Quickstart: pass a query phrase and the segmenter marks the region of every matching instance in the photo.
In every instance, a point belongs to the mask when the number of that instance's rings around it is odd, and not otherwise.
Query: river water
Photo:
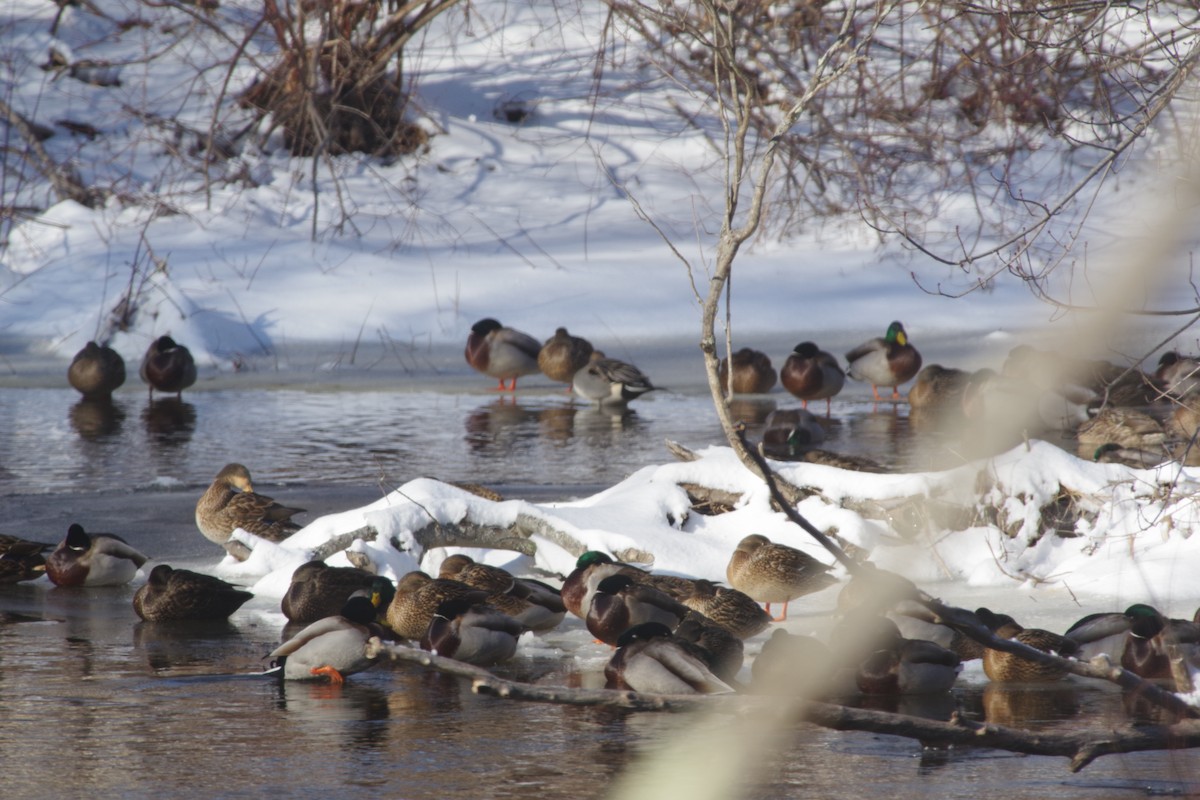
[[[285,623],[275,603],[256,598],[221,626],[158,626],[139,623],[130,606],[134,588],[56,589],[44,581],[0,588],[0,611],[34,619],[0,624],[0,738],[4,751],[3,797],[177,796],[478,798],[604,796],[616,776],[645,769],[646,759],[698,724],[724,728],[730,720],[517,703],[472,695],[462,682],[412,665],[384,666],[354,677],[343,687],[278,683],[258,676]],[[118,393],[112,408],[90,407],[55,379],[0,382],[0,511],[4,533],[57,542],[71,521],[121,534],[156,560],[204,570],[217,562],[212,546],[196,532],[191,514],[198,494],[222,465],[235,459],[250,466],[260,490],[317,515],[362,505],[416,476],[479,482],[531,500],[573,498],[612,484],[641,467],[669,459],[662,442],[671,438],[695,448],[723,441],[703,385],[674,375],[670,390],[649,395],[620,415],[581,406],[556,387],[533,382],[514,397],[495,396],[478,377],[448,368],[417,378],[404,369],[344,385],[335,377],[218,376],[177,401],[149,401],[135,385]],[[1200,796],[1200,760],[1192,753],[1107,757],[1074,776],[1062,760],[971,749],[931,750],[895,737],[825,731],[800,723],[748,765],[731,796],[855,798],[885,791],[891,798],[975,797],[991,789],[1012,798]],[[1119,693],[1077,681],[1042,689],[996,690],[977,669],[967,671],[950,701],[972,717],[1048,730],[1112,726],[1128,719]],[[928,466],[903,408],[873,405],[861,390],[835,403],[827,446],[901,468]],[[550,685],[596,685],[606,654],[574,620],[499,670],[505,676]],[[812,598],[787,624],[801,631],[823,623],[837,593],[829,590]],[[937,593],[963,603],[1004,605],[1004,593],[937,586]],[[1047,628],[1089,611],[1058,597],[1042,604]],[[795,405],[779,393],[744,404],[737,414],[752,423],[772,407]],[[685,757],[687,772],[704,783],[705,760]]]

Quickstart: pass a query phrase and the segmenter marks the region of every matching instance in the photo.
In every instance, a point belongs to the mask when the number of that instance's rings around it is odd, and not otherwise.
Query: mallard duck
[[[691,579],[675,576],[653,574],[633,565],[614,561],[608,554],[598,551],[586,551],[577,559],[576,567],[564,580],[560,596],[568,611],[582,619],[586,619],[587,611],[598,582],[609,575],[626,574],[636,582],[652,586],[678,600],[694,591]]]
[[[623,633],[616,642],[618,648],[604,669],[609,687],[653,694],[684,694],[729,693],[735,691],[711,671],[700,656],[685,642],[672,635],[670,628],[658,622],[648,622],[633,627]]]
[[[183,390],[193,385],[197,377],[197,369],[192,355],[186,347],[177,343],[169,336],[160,336],[151,343],[141,363],[139,371],[140,377],[148,386],[151,399],[155,390],[165,393],[172,393],[180,397]]]
[[[832,677],[834,668],[833,654],[827,645],[812,636],[790,634],[785,628],[777,628],[763,645],[761,651],[751,664],[751,684],[755,693],[792,695],[799,694],[815,697],[823,695]]]
[[[620,635],[631,627],[646,622],[660,622],[673,631],[687,614],[689,609],[663,592],[651,586],[637,583],[628,575],[618,574],[606,577],[599,582],[587,611],[586,626],[595,638],[605,643],[616,646]]]
[[[701,656],[711,671],[724,681],[732,685],[736,682],[736,678],[744,663],[744,646],[742,640],[725,628],[697,611],[693,610],[687,614],[674,631],[675,636],[694,645],[698,648],[697,654]]]
[[[50,580],[57,586],[112,586],[123,585],[131,581],[139,570],[149,558],[116,535],[105,533],[88,534],[81,525],[76,523],[69,526],[66,537],[46,559],[45,569]]]
[[[745,639],[758,634],[771,624],[773,618],[756,601],[741,591],[719,585],[707,580],[699,579],[692,582],[692,590],[688,595],[678,598],[682,603],[702,615],[740,639]]]
[[[479,666],[490,666],[509,659],[515,654],[518,639],[526,629],[519,621],[486,603],[487,592],[472,590],[468,594],[439,604],[425,632],[420,639],[421,648],[439,655]]]
[[[9,535],[0,534],[0,584],[11,583],[35,579],[45,574],[45,552],[54,548],[52,544],[36,542]]]
[[[1151,605],[1139,603],[1130,606],[1123,612],[1104,612],[1087,615],[1073,624],[1063,635],[1078,645],[1075,656],[1081,660],[1089,660],[1103,653],[1108,655],[1111,660],[1144,677],[1169,677],[1146,674],[1153,669],[1162,673],[1161,661],[1157,666],[1151,664],[1151,658],[1163,654],[1163,643],[1190,644],[1200,643],[1200,625],[1195,621],[1168,618]],[[1129,652],[1129,664],[1124,663]]]
[[[67,377],[70,385],[88,399],[102,399],[110,397],[113,392],[125,382],[126,370],[124,359],[112,347],[98,345],[95,341],[89,341],[74,357],[68,369]]]
[[[827,417],[831,409],[831,398],[839,393],[844,386],[845,374],[834,356],[827,352],[819,349],[815,343],[808,341],[798,344],[784,362],[780,372],[782,385],[791,394],[801,400],[805,410],[809,400],[825,399],[827,403]]]
[[[769,457],[784,459],[795,459],[812,447],[824,441],[825,435],[824,430],[813,414],[807,410],[791,408],[772,411],[765,421],[762,436],[762,452]]]
[[[981,643],[940,622],[925,606],[913,601],[902,601],[887,615],[904,638],[930,641],[955,653],[961,662],[983,658],[985,648]]]
[[[493,318],[485,318],[474,324],[468,337],[464,355],[466,360],[474,369],[499,381],[496,391],[515,391],[518,377],[539,373],[538,357],[542,346],[530,335],[503,325]],[[505,385],[510,379],[512,385]]]
[[[197,526],[204,536],[215,543],[226,546],[233,531],[238,528],[265,539],[276,542],[284,540],[302,527],[289,518],[305,510],[283,506],[268,496],[255,493],[248,468],[238,463],[230,463],[220,470],[209,487],[196,503],[195,517]]]
[[[565,327],[558,327],[553,336],[544,342],[537,356],[537,363],[542,372],[552,380],[562,383],[571,384],[577,371],[587,365],[594,349],[591,343],[584,338],[570,335]]]
[[[618,360],[604,357],[593,351],[590,362],[575,374],[572,385],[575,394],[602,405],[618,405],[627,403],[656,388],[644,374],[634,365]]]
[[[1172,460],[1171,455],[1161,450],[1151,450],[1133,447],[1124,447],[1115,443],[1107,443],[1097,447],[1085,444],[1080,444],[1080,455],[1098,463],[1109,463],[1120,464],[1139,469],[1151,469]]]
[[[1161,396],[1154,380],[1139,369],[1121,366],[1104,360],[1082,359],[1021,344],[1011,349],[1001,369],[1005,375],[1036,386],[1043,390],[1063,392],[1073,386],[1096,396],[1109,405],[1126,406],[1150,405]]]
[[[425,634],[439,606],[444,602],[463,597],[471,593],[480,591],[458,581],[435,579],[422,571],[413,571],[402,576],[396,585],[396,592],[386,611],[386,623],[399,638],[419,641]]]
[[[356,596],[348,599],[337,614],[326,616],[310,624],[267,655],[281,668],[284,680],[309,680],[326,677],[333,684],[342,685],[346,676],[367,670],[377,662],[378,655],[368,655],[368,646],[372,637],[382,637],[383,631],[374,621],[378,610],[368,597]]]
[[[777,383],[777,374],[768,356],[763,352],[750,348],[741,348],[728,359],[722,359],[719,365],[718,372],[721,388],[726,389],[729,385],[729,364],[732,363],[732,393],[737,394],[765,394]]]
[[[254,596],[250,593],[215,577],[182,569],[175,569],[165,564],[159,564],[152,569],[145,584],[136,591],[133,600],[134,610],[141,619],[152,622],[188,620],[224,620]]]
[[[1008,614],[997,614],[985,608],[976,609],[976,616],[1000,638],[1016,640],[1036,649],[1066,657],[1074,655],[1078,648],[1078,644],[1060,635],[1041,629],[1029,629],[1022,627]],[[1060,667],[1040,664],[1008,652],[987,648],[983,657],[984,671],[990,680],[998,682],[1050,682],[1059,680],[1066,676],[1067,671]]]
[[[338,614],[351,596],[357,592],[370,591],[378,576],[364,570],[352,567],[333,567],[318,559],[301,565],[293,571],[290,584],[281,601],[281,610],[290,622],[310,623]],[[391,594],[385,599],[390,602]]]
[[[464,554],[454,554],[443,560],[439,572],[439,578],[459,581],[488,593],[487,602],[498,610],[515,618],[528,629],[538,633],[554,629],[565,617],[566,609],[559,591],[541,582],[517,577],[502,568],[478,563]]]
[[[958,411],[961,407],[961,399],[971,373],[959,369],[943,367],[939,364],[929,364],[922,368],[918,373],[914,384],[908,393],[909,404],[914,409],[932,409]]]
[[[1077,429],[1076,436],[1080,443],[1095,446],[1111,443],[1124,447],[1145,449],[1161,447],[1166,440],[1166,432],[1163,425],[1154,418],[1143,412],[1131,409],[1110,406],[1102,409],[1092,418],[1082,423]]]
[[[871,644],[872,650],[858,666],[856,673],[856,682],[860,691],[866,694],[885,694],[892,695],[923,694],[950,691],[961,669],[960,659],[954,652],[931,641],[904,638],[892,620],[880,617],[874,620],[876,634]]]
[[[1161,617],[1157,609],[1145,604],[1135,604],[1130,606],[1123,612],[1103,612],[1090,614],[1073,623],[1063,635],[1077,644],[1076,656],[1081,660],[1088,661],[1102,653],[1108,654],[1113,661],[1119,663],[1123,654],[1127,636],[1134,618],[1141,616]]]
[[[795,598],[818,591],[837,582],[828,572],[830,566],[799,550],[785,545],[772,543],[767,537],[755,534],[744,537],[737,546],[729,561],[726,574],[729,585],[759,602],[766,603],[766,609],[769,614],[771,603],[783,603],[783,613],[775,621],[786,620],[788,603]]]
[[[1178,399],[1182,399],[1195,395],[1200,388],[1200,359],[1193,356],[1183,356],[1173,350],[1161,356],[1154,374],[1154,380],[1165,394]]]
[[[881,401],[878,391],[879,386],[893,386],[892,400],[900,400],[898,386],[914,377],[921,368],[922,361],[920,353],[909,343],[907,334],[901,322],[895,320],[889,327],[884,337],[878,337],[863,343],[846,354],[849,364],[848,375],[853,379],[870,383],[876,400]]]

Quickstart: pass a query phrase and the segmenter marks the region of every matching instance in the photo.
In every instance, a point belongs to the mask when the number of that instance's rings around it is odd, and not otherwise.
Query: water
[[[703,724],[721,728],[732,720],[507,702],[473,695],[463,682],[409,665],[389,665],[353,677],[345,687],[277,683],[255,675],[279,639],[284,621],[275,603],[257,597],[224,625],[195,627],[140,624],[130,608],[133,588],[61,589],[41,583],[0,587],[0,610],[46,620],[0,625],[0,741],[5,742],[4,797],[221,796],[468,798],[603,796],[616,775],[644,769],[644,757],[662,751],[677,734]],[[357,388],[351,391],[222,386],[151,406],[140,392],[122,392],[107,411],[82,404],[69,390],[41,387],[0,389],[5,424],[0,432],[0,531],[57,542],[70,520],[123,534],[153,557],[179,566],[210,567],[218,556],[195,530],[191,511],[199,491],[228,460],[244,461],[267,492],[317,514],[354,507],[420,474],[484,483],[527,498],[562,498],[613,484],[642,466],[667,461],[664,438],[697,448],[724,441],[702,386],[686,386],[640,400],[626,415],[575,405],[558,389],[533,388],[508,399],[472,390]],[[733,796],[855,798],[881,791],[894,798],[977,797],[982,787],[1001,786],[1009,798],[1200,796],[1200,769],[1193,754],[1156,753],[1104,758],[1078,775],[1068,773],[1065,761],[972,749],[928,750],[898,737],[832,732],[797,723],[751,766]],[[1049,730],[1111,725],[1127,719],[1119,693],[1081,683],[999,694],[976,673],[949,700],[973,717]],[[841,402],[827,428],[829,449],[869,456],[889,466],[917,468],[928,459],[903,409],[875,408],[862,396]],[[552,685],[595,685],[607,654],[573,621],[500,671],[506,676]],[[803,630],[834,605],[831,589],[788,625]],[[736,411],[753,425],[773,406],[794,403],[774,394]],[[1045,608],[1048,618],[1080,616],[1089,609]],[[1004,605],[1000,594],[978,602]]]

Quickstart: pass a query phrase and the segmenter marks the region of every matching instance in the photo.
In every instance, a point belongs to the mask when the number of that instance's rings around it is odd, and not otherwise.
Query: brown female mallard
[[[195,513],[197,527],[207,539],[223,546],[227,544],[233,531],[238,528],[265,539],[276,542],[281,541],[300,529],[300,525],[292,521],[290,517],[304,510],[283,506],[268,496],[255,493],[248,468],[238,463],[230,463],[220,470],[209,487],[197,502]]]
[[[159,564],[150,572],[147,583],[138,589],[133,598],[133,608],[141,619],[152,622],[188,620],[224,620],[254,596],[250,593],[215,577],[182,569],[175,569],[165,564]]]
[[[829,566],[804,552],[788,546],[772,543],[767,537],[755,534],[742,538],[727,565],[727,578],[729,585],[759,602],[765,603],[768,614],[772,603],[784,603],[782,615],[775,620],[780,622],[786,619],[788,603],[795,598],[818,591],[836,583],[836,579],[828,574]]]
[[[68,369],[67,377],[70,385],[88,399],[108,399],[114,391],[124,383],[126,376],[126,369],[124,359],[112,347],[98,345],[95,341],[89,341],[74,357]]]
[[[396,585],[396,592],[387,608],[386,617],[387,626],[400,638],[418,641],[424,636],[439,606],[446,601],[457,599],[479,591],[458,581],[433,578],[422,571],[413,571],[402,576]]]
[[[693,591],[687,595],[679,598],[680,602],[702,615],[740,639],[746,639],[763,631],[773,621],[771,615],[752,598],[739,590],[721,586],[707,580],[698,579],[692,582]]]
[[[0,534],[0,584],[17,582],[35,579],[45,574],[45,552],[54,548],[52,544],[36,542],[9,535]]]
[[[976,616],[999,637],[1018,641],[1036,649],[1066,657],[1075,654],[1079,648],[1077,643],[1058,634],[1041,629],[1024,628],[1007,614],[998,614],[985,608],[976,609]],[[998,682],[1052,682],[1066,677],[1067,671],[1061,667],[1041,664],[1008,652],[987,648],[983,657],[984,670],[989,679]]]
[[[311,623],[321,619],[339,614],[349,598],[357,592],[370,592],[378,576],[364,570],[352,567],[333,567],[320,560],[306,562],[294,570],[289,587],[281,601],[281,610],[290,622]],[[384,600],[389,603],[391,598],[389,593]]]
[[[734,394],[765,394],[774,387],[778,379],[777,373],[767,355],[760,351],[746,347],[734,352],[730,358],[721,360],[718,371],[720,385],[724,389],[729,386],[729,368],[732,363],[732,390]]]
[[[537,363],[544,375],[557,382],[569,384],[573,381],[574,375],[588,363],[594,348],[587,339],[570,335],[565,327],[558,327],[553,337],[545,341],[537,355]]]

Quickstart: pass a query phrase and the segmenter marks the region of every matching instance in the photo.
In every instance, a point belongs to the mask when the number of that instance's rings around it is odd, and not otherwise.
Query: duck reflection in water
[[[522,439],[532,439],[537,437],[537,413],[533,410],[523,406],[514,397],[502,396],[472,411],[465,419],[466,434],[464,438],[472,450],[484,451],[496,448],[505,448]]]
[[[211,675],[229,670],[229,644],[243,635],[242,631],[227,619],[163,622],[141,621],[133,626],[133,643],[135,648],[143,650],[150,668],[157,673],[174,676]]]
[[[71,407],[68,414],[69,424],[83,440],[93,441],[112,436],[119,433],[126,414],[122,408],[109,397],[102,398],[82,398]]]
[[[1008,685],[992,682],[985,686],[982,695],[983,717],[989,723],[1035,730],[1044,730],[1055,727],[1078,716],[1081,709],[1077,688],[1073,683]]]
[[[169,447],[182,445],[189,442],[195,429],[197,417],[195,406],[191,403],[174,397],[150,400],[141,413],[141,417],[147,433],[151,440],[160,445]]]

